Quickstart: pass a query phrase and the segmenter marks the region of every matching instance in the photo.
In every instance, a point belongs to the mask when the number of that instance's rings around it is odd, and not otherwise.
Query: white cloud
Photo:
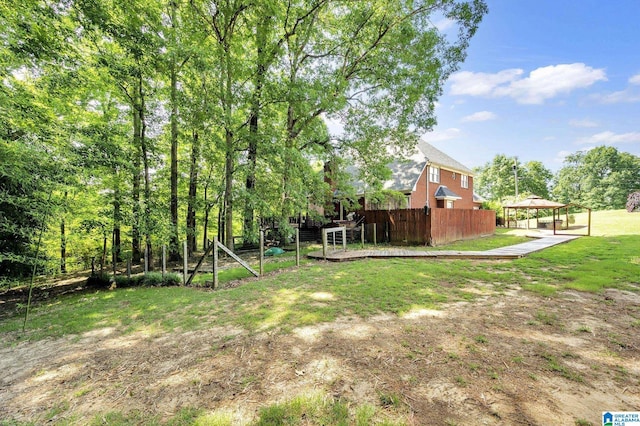
[[[497,115],[495,113],[488,111],[480,111],[464,117],[460,120],[463,122],[479,122],[492,120],[497,118]]]
[[[594,95],[590,98],[605,104],[626,103],[633,103],[640,102],[640,92],[635,86],[640,86],[640,74],[636,74],[629,78],[628,82],[630,86],[623,90],[607,93],[603,93]]]
[[[603,94],[595,95],[593,98],[605,104],[626,103],[633,103],[640,102],[640,93],[639,93],[631,88],[627,88],[629,89],[614,92],[607,94]]]
[[[632,132],[620,134],[617,134],[610,131],[607,131],[599,133],[578,140],[578,143],[583,144],[601,144],[612,145],[630,143],[640,143],[640,132]]]
[[[504,70],[494,74],[468,72],[468,71],[456,73],[451,78],[451,93],[455,95],[485,96],[494,97],[510,97],[523,104],[542,104],[545,100],[583,88],[589,87],[598,81],[607,80],[604,69],[595,69],[582,63],[562,64],[538,68],[530,72],[529,76],[522,78],[524,71],[520,69],[512,69]]]
[[[575,119],[569,122],[569,125],[573,127],[588,128],[598,127],[598,123],[592,120],[586,119],[579,120]]]
[[[491,96],[497,87],[505,83],[510,83],[524,72],[520,69],[507,69],[494,74],[482,73],[476,73],[464,71],[453,74],[449,79],[452,83],[451,92],[454,95],[487,96]]]
[[[422,136],[422,139],[429,143],[449,140],[457,138],[461,133],[460,129],[454,128],[450,128],[440,131],[433,131],[426,134]]]

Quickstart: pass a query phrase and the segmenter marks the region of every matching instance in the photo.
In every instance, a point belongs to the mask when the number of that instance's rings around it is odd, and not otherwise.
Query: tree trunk
[[[204,189],[204,198],[205,212],[203,224],[203,249],[207,248],[208,229],[209,223],[209,215],[211,207],[208,199],[208,187],[211,176],[211,171],[209,174],[209,178],[206,183]]]
[[[171,151],[170,194],[171,233],[169,247],[169,260],[174,261],[179,261],[181,257],[180,253],[178,233],[178,142],[177,107],[177,76],[175,59],[172,59],[170,74],[171,85],[170,92],[171,112],[170,117],[171,139]]]
[[[218,241],[225,241],[225,231],[226,229],[224,225],[225,223],[225,208],[224,201],[225,197],[218,200],[219,205],[217,223],[218,221]]]
[[[134,148],[132,194],[133,205],[132,212],[132,264],[140,264],[142,254],[140,240],[141,235],[140,228],[141,224],[140,215],[140,197],[141,175],[141,150],[140,133],[141,125],[137,102],[135,100],[132,102],[133,122],[133,142]]]
[[[256,32],[257,58],[257,67],[255,81],[255,88],[252,99],[251,112],[249,123],[248,167],[246,181],[246,190],[247,196],[244,211],[243,238],[243,244],[248,245],[258,242],[258,234],[256,230],[254,214],[254,203],[256,179],[256,165],[257,159],[260,104],[262,96],[262,91],[266,70],[264,55],[264,51],[266,42],[266,21],[260,20],[257,25]]]
[[[224,238],[225,244],[230,250],[234,250],[233,237],[233,184],[234,152],[233,135],[228,129],[226,132],[226,145],[225,168],[225,176],[224,213]]]
[[[224,207],[224,238],[225,244],[230,250],[234,250],[233,237],[233,210],[234,205],[233,188],[233,179],[235,163],[235,154],[234,135],[232,131],[233,101],[232,59],[229,45],[226,37],[223,43],[225,56],[224,59],[225,79],[223,79],[223,89],[225,129],[225,187],[223,203]]]
[[[213,172],[213,166],[210,166],[207,179],[204,188],[204,198],[205,212],[203,226],[203,249],[206,249],[208,246],[208,233],[210,213],[215,203],[209,201],[209,186],[211,181],[211,177]]]
[[[101,271],[101,275],[102,275],[104,271],[104,267],[106,266],[106,261],[107,241],[107,237],[105,233],[104,232],[105,230],[103,229],[103,247],[101,259],[101,265],[100,267]]]
[[[198,131],[194,130],[193,133],[190,171],[189,182],[189,191],[186,221],[187,233],[187,244],[188,254],[191,255],[197,249],[196,244],[196,201],[198,178],[198,162],[200,155],[200,144]]]
[[[139,97],[139,107],[138,112],[140,119],[140,143],[144,174],[144,200],[143,229],[145,240],[149,270],[153,270],[152,242],[151,235],[150,198],[151,200],[150,172],[148,147],[146,137],[146,129],[145,106],[142,76],[140,74],[138,83]]]
[[[113,224],[114,222],[113,231],[114,256],[116,262],[122,262],[121,234],[121,224],[122,220],[121,207],[121,194],[119,182],[116,179],[116,184],[114,188],[113,215]],[[117,171],[113,172],[117,174]]]
[[[64,215],[60,223],[60,233],[61,237],[60,244],[61,242],[60,249],[60,270],[63,274],[67,272],[66,263],[66,244],[65,223]],[[65,194],[66,196],[66,191]]]

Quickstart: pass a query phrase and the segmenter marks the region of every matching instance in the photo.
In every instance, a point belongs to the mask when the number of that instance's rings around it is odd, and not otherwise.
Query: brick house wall
[[[463,198],[454,201],[453,209],[472,209],[477,206],[473,202],[473,177],[468,174],[468,188],[462,188],[462,173],[440,168],[440,183],[427,182],[429,174],[429,166],[426,166],[416,184],[416,189],[411,194],[409,208],[423,208],[427,203],[427,186],[428,188],[429,205],[433,208],[444,207],[443,202],[435,199],[435,193],[440,185],[446,186],[452,191]]]

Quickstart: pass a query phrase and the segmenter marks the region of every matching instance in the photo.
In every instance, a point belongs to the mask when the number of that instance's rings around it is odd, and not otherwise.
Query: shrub
[[[180,275],[175,273],[166,273],[163,278],[162,273],[158,272],[150,272],[143,276],[141,284],[143,286],[173,286],[180,285],[182,279]]]
[[[93,274],[86,280],[86,286],[93,288],[109,288],[111,284],[111,277],[107,274]]]
[[[640,191],[637,191],[630,194],[629,194],[626,205],[626,208],[628,212],[640,212]]]
[[[150,272],[145,275],[143,274],[134,275],[129,278],[129,277],[121,275],[115,277],[116,288],[127,288],[145,286],[179,286],[182,282],[182,275],[175,273],[165,273],[164,280],[161,272]],[[109,288],[113,281],[113,278],[105,274],[101,276],[92,276],[87,281],[87,286],[99,288]]]
[[[129,278],[125,276],[117,276],[115,282],[117,288],[125,288],[141,286],[145,275],[134,275]]]

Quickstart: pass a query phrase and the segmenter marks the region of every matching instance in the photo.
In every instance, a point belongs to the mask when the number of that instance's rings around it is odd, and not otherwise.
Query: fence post
[[[261,277],[264,273],[264,230],[260,230],[260,242],[259,253],[260,251],[259,260],[259,270]]]
[[[131,259],[127,259],[127,278],[130,279],[131,277]]]
[[[183,243],[183,283],[185,286],[187,281],[188,265],[188,252],[187,243],[186,239]]]
[[[213,252],[213,289],[216,289],[218,286],[218,242],[217,237],[214,237],[213,245],[214,243]]]
[[[373,240],[374,246],[377,246],[377,223],[374,223],[373,226]]]
[[[149,246],[145,245],[144,258],[144,272],[145,276],[147,274],[149,269],[148,260],[148,247]]]
[[[323,253],[323,257],[326,261],[326,257],[327,251],[328,241],[326,229],[322,229],[322,235]]]
[[[299,232],[299,228],[296,228],[296,232],[295,236],[296,242],[296,266],[300,267],[300,243]]]
[[[365,225],[363,222],[361,225],[361,247],[364,248],[365,242]]]
[[[346,232],[346,226],[342,228],[342,231],[343,249],[346,253],[347,249]]]

